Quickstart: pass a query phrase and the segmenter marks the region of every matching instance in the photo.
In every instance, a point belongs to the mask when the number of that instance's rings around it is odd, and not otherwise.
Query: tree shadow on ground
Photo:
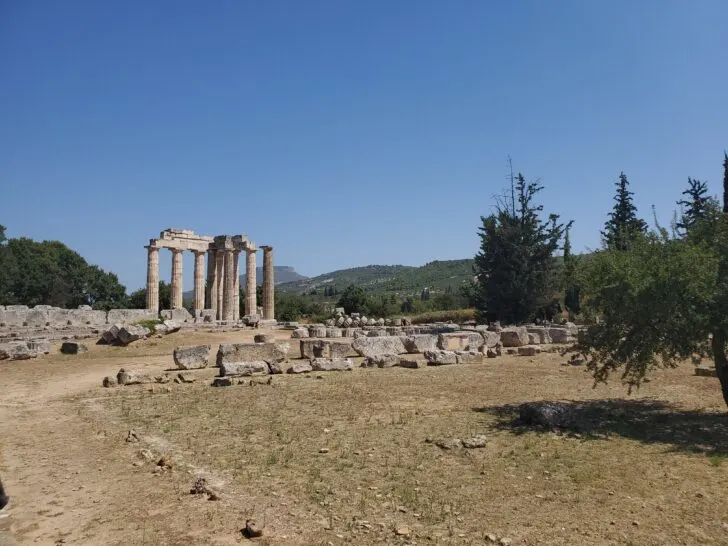
[[[497,420],[489,425],[496,430],[503,430],[519,435],[531,431],[555,431],[587,440],[593,440],[620,437],[650,444],[666,444],[674,450],[711,455],[728,456],[728,414],[685,409],[661,400],[648,400],[603,399],[582,401],[542,401],[477,408],[473,411],[493,415]],[[538,419],[533,419],[533,415],[545,415],[556,416],[551,423],[545,424]]]

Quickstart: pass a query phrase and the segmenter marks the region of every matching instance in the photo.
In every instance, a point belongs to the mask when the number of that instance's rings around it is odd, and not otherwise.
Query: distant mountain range
[[[464,282],[473,279],[473,259],[464,259],[460,260],[434,261],[419,267],[396,265],[372,265],[340,270],[309,278],[301,278],[291,282],[277,284],[276,289],[287,293],[301,293],[333,286],[340,292],[351,284],[361,286],[365,291],[375,293],[395,293],[402,294],[419,293],[425,286],[435,291],[445,290],[449,287],[456,289]]]
[[[299,281],[307,279],[308,277],[301,275],[295,271],[294,267],[288,266],[274,266],[274,276],[275,284],[287,283]],[[257,285],[263,285],[263,271],[262,267],[258,267],[256,273],[256,281]],[[243,288],[245,285],[246,275],[240,275],[240,283]]]

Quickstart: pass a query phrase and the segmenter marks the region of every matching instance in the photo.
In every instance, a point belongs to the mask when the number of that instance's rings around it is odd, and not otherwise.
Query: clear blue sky
[[[62,240],[90,261],[115,272],[130,291],[145,284],[146,242],[167,227],[189,228],[204,234],[247,233],[254,242],[275,246],[277,262],[309,275],[369,263],[419,265],[432,260],[471,257],[478,247],[476,229],[505,185],[507,155],[527,178],[540,178],[546,188],[540,197],[547,211],[575,220],[573,243],[578,250],[597,246],[620,170],[627,172],[641,212],[649,220],[653,203],[666,223],[689,176],[707,180],[714,194],[720,192],[722,152],[728,147],[728,4],[725,0],[555,1],[333,0],[189,1],[5,0],[0,3],[0,221],[12,236]],[[192,285],[192,259],[185,258],[185,286]],[[162,278],[168,278],[171,258],[161,254]]]

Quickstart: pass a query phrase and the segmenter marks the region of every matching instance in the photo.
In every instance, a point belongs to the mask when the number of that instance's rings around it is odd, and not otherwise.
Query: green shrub
[[[418,314],[409,317],[413,325],[414,324],[420,324],[451,321],[457,323],[462,323],[467,321],[476,320],[476,309],[456,309],[458,310],[435,311]]]

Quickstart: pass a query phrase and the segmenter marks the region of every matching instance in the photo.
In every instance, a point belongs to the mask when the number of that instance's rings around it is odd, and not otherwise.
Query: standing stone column
[[[256,274],[256,253],[257,249],[254,247],[248,247],[246,251],[246,300],[245,311],[246,315],[255,315],[257,311],[257,296],[256,291],[257,287]]]
[[[205,290],[204,283],[204,263],[205,251],[194,251],[195,256],[194,279],[194,302],[193,309],[198,310],[204,309]]]
[[[205,291],[205,309],[217,309],[217,286],[216,263],[216,256],[215,250],[208,250],[207,255],[207,285]],[[216,315],[213,312],[213,317]]]
[[[262,246],[263,252],[263,317],[264,320],[272,320],[275,318],[274,303],[274,277],[273,248],[270,246]]]
[[[148,311],[157,313],[159,310],[159,249],[151,246],[147,246],[148,252],[147,275],[146,302],[146,307]]]
[[[233,321],[234,311],[233,309],[235,301],[234,289],[235,285],[234,278],[234,254],[233,250],[225,250],[224,255],[225,280],[224,285],[223,310],[223,320],[228,321]]]
[[[239,263],[240,250],[236,250],[233,252],[234,258],[234,299],[233,316],[233,320],[237,321],[240,317],[240,286]]]
[[[172,264],[171,295],[171,309],[178,309],[183,307],[183,250],[179,249],[172,249],[172,253],[173,257]]]
[[[225,251],[220,249],[216,250],[216,273],[217,283],[215,297],[217,303],[216,308],[216,320],[223,320],[223,302],[225,278],[224,263]]]

